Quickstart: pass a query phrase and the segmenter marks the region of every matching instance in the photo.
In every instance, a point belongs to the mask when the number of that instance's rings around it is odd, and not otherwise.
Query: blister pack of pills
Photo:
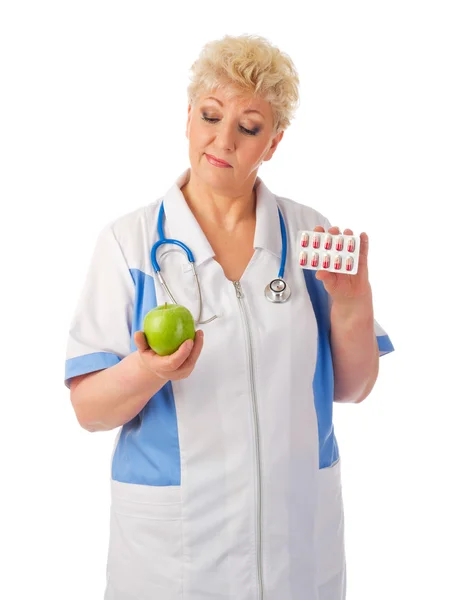
[[[327,232],[322,232],[302,230],[297,233],[296,250],[298,258],[299,266],[305,269],[322,270],[353,275],[357,273],[358,268],[360,244],[360,236],[341,234],[331,234]]]

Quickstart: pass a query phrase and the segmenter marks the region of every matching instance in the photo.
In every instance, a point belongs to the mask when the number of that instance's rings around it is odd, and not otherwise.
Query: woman
[[[207,44],[193,67],[186,132],[191,167],[182,173],[164,197],[116,220],[101,231],[70,333],[65,376],[79,423],[90,432],[120,427],[113,454],[111,485],[112,502],[106,600],[234,599],[239,600],[339,600],[345,597],[345,568],[340,460],[332,422],[333,402],[361,402],[370,393],[377,377],[379,356],[393,350],[390,340],[373,317],[372,295],[367,272],[368,237],[362,233],[359,270],[356,276],[301,269],[292,250],[299,229],[339,232],[315,209],[273,194],[256,174],[263,161],[271,160],[289,124],[298,98],[298,78],[291,60],[259,36],[229,37]],[[158,356],[150,349],[142,331],[144,315],[155,306],[173,301],[155,275],[151,257],[159,221],[164,236],[184,242],[193,253],[202,295],[202,310],[194,342],[185,342],[172,356]],[[158,249],[158,263],[175,300],[199,316],[199,295],[182,249],[168,244]],[[286,227],[287,252],[284,276],[292,295],[282,304],[265,300],[265,287],[278,274],[283,252],[281,217]]]

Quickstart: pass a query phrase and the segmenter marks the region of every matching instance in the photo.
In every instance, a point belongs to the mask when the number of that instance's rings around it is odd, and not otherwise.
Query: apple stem
[[[167,308],[167,302],[165,302],[164,310],[165,309]]]

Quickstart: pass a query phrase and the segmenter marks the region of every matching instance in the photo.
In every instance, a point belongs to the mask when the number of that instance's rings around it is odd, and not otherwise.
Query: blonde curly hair
[[[299,103],[299,95],[298,91],[299,79],[297,71],[290,57],[275,47],[265,38],[261,36],[248,34],[239,36],[226,36],[219,40],[211,41],[203,47],[199,56],[191,67],[190,84],[187,89],[189,102],[192,106],[200,95],[221,87],[227,88],[227,96],[232,97],[248,93],[262,98],[271,104],[273,112],[275,133],[285,130],[290,124]]]

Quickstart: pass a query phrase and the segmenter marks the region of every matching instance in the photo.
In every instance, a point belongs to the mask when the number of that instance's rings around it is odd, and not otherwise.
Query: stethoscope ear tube
[[[191,251],[185,244],[178,240],[171,239],[167,239],[163,238],[154,244],[151,250],[151,259],[152,265],[156,272],[160,272],[160,267],[156,259],[156,253],[159,247],[162,245],[170,243],[178,246],[184,250],[190,263],[194,265],[194,257]]]

